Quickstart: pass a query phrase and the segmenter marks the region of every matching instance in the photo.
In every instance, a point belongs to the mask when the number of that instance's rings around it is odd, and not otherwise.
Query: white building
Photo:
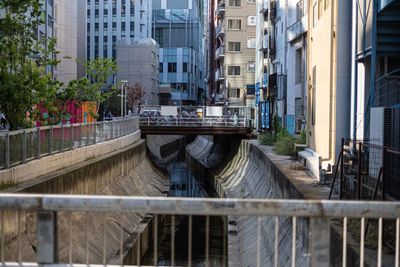
[[[282,126],[288,129],[289,133],[293,134],[298,133],[305,128],[307,84],[306,74],[307,24],[307,0],[257,0],[257,9],[256,56],[256,101],[258,117],[257,128],[260,130],[266,130],[271,129],[273,116],[277,115]]]

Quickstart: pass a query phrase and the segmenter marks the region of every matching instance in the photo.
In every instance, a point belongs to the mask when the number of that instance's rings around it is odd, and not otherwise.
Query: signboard
[[[256,26],[256,16],[248,16],[247,25],[250,26]]]
[[[161,116],[177,116],[178,114],[177,106],[161,106]]]
[[[222,117],[223,115],[223,107],[221,106],[208,106],[210,107],[206,107],[206,116],[211,117]]]

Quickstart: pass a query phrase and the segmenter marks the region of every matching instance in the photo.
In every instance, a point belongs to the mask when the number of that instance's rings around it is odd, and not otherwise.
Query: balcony
[[[225,3],[224,1],[220,1],[218,4],[218,5],[215,12],[215,17],[222,17],[224,15],[225,11]]]
[[[215,81],[220,81],[224,80],[224,73],[222,69],[217,69],[215,73]]]
[[[308,16],[303,16],[303,18],[302,18],[292,25],[287,29],[288,39],[289,42],[293,42],[292,41],[297,39],[301,36],[308,31]]]
[[[222,25],[218,25],[216,28],[216,36],[217,38],[221,35],[225,34],[224,27]]]
[[[215,55],[216,59],[216,60],[224,58],[225,54],[225,50],[223,46],[220,46],[216,51]]]

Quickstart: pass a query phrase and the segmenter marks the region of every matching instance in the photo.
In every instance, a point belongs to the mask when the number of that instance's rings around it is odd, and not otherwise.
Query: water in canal
[[[192,222],[191,260],[192,266],[227,266],[226,253],[226,231],[224,225],[225,218],[218,216],[209,217],[209,220],[208,265],[206,259],[206,237],[207,233],[206,229],[207,221],[206,217],[197,216],[193,216],[191,220]],[[190,197],[203,198],[215,196],[213,192],[197,180],[183,160],[181,159],[168,166],[168,172],[171,180],[169,197]],[[189,232],[190,218],[187,216],[174,216],[175,220],[175,249],[175,266],[189,266]],[[159,266],[171,266],[171,254],[173,250],[171,244],[171,232],[172,216],[159,216],[158,221],[159,225],[158,230],[158,251],[157,255]],[[153,243],[143,259],[143,265],[154,265]]]

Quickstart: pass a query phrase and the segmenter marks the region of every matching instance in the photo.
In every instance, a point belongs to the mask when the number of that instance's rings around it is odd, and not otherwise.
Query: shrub
[[[297,136],[296,141],[297,144],[306,144],[306,133],[303,129],[303,131],[301,131],[299,136]]]
[[[274,152],[278,154],[279,155],[288,155],[286,156],[293,155],[295,152],[295,138],[289,135],[290,136],[283,136],[280,138],[278,138],[276,143],[275,144]]]
[[[276,136],[272,133],[265,133],[260,135],[259,140],[260,144],[264,145],[273,146],[276,141]]]

